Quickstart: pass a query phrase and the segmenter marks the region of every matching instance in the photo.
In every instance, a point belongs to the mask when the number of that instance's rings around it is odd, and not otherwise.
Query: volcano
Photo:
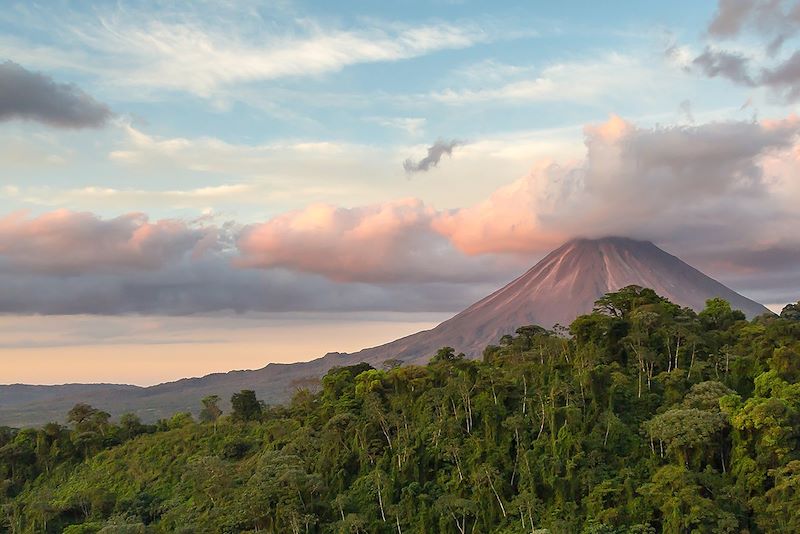
[[[594,239],[577,239],[568,242],[548,255],[528,271],[502,288],[436,327],[375,347],[349,354],[331,353],[314,360],[289,364],[270,364],[259,370],[222,373],[146,387],[103,385],[71,386],[0,386],[0,424],[32,425],[60,418],[77,402],[87,402],[116,415],[130,411],[149,421],[181,411],[196,411],[200,398],[215,393],[224,399],[243,389],[253,389],[261,399],[271,403],[288,400],[296,381],[320,376],[333,367],[366,362],[378,367],[387,359],[399,359],[408,364],[424,364],[441,347],[450,346],[472,358],[479,357],[486,345],[496,343],[502,335],[513,333],[519,326],[535,324],[551,329],[555,324],[568,325],[578,316],[590,312],[595,301],[605,294],[629,285],[648,287],[677,304],[701,311],[707,299],[721,297],[750,318],[770,311],[765,307],[733,291],[650,242],[617,237]]]
[[[610,237],[599,239],[576,239],[568,242],[549,254],[528,271],[502,288],[431,330],[418,333],[375,348],[366,349],[354,354],[359,360],[374,364],[396,357],[407,362],[424,363],[439,347],[450,346],[470,357],[478,357],[486,345],[497,342],[502,335],[513,333],[519,326],[535,324],[549,329],[558,324],[567,326],[578,316],[592,311],[594,302],[607,293],[632,285],[650,288],[674,303],[699,311],[704,308],[706,300],[717,297],[725,299],[749,318],[765,313],[771,313],[766,307],[739,294],[649,242],[619,237]]]

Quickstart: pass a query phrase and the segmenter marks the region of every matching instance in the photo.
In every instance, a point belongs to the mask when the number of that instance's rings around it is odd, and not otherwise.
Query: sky
[[[736,290],[777,310],[800,296],[800,2],[787,0],[639,2],[496,2],[446,0],[385,2],[220,1],[53,2],[4,2],[0,15],[0,383],[126,382],[146,385],[187,376],[301,360],[371,346],[432,326],[514,278],[569,238],[621,235],[650,240]]]

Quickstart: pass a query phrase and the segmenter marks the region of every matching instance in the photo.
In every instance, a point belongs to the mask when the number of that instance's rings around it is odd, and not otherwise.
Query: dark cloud
[[[752,0],[720,0],[718,4],[718,8],[713,19],[708,28],[708,32],[712,35],[722,37],[728,37],[738,34],[741,30],[745,22],[754,9],[756,3]]]
[[[765,55],[771,58],[778,56],[785,42],[800,33],[800,1],[762,0],[720,0],[714,17],[708,27],[708,35],[714,39],[731,39],[746,33],[753,34],[763,42]],[[738,84],[750,87],[764,87],[772,91],[785,102],[790,103],[800,100],[800,52],[796,52],[789,57],[760,63],[739,53],[717,48],[708,47],[691,62],[693,68],[709,77],[722,77]]]
[[[750,60],[740,54],[727,52],[723,50],[713,50],[707,47],[704,52],[693,60],[692,65],[709,77],[722,77],[743,85],[752,86],[756,85],[749,72],[750,66]]]
[[[215,255],[199,259],[186,258],[157,271],[134,272],[114,274],[88,274],[73,276],[56,276],[5,270],[0,263],[0,313],[62,315],[85,314],[110,315],[140,314],[153,315],[188,315],[218,312],[343,312],[350,311],[447,312],[456,311],[497,288],[499,284],[483,283],[460,284],[456,283],[398,284],[335,283],[321,276],[293,272],[282,269],[257,270],[233,267],[227,256]]]
[[[403,164],[404,170],[408,173],[426,172],[432,167],[436,167],[444,155],[451,156],[455,147],[464,144],[460,141],[454,140],[447,142],[440,139],[427,149],[427,155],[419,161],[415,162],[410,158],[405,160]]]
[[[800,266],[800,243],[792,244],[778,244],[766,247],[760,246],[755,247],[705,253],[703,261],[714,261],[728,264],[743,272],[756,273],[768,270],[784,270],[788,271],[795,270]]]
[[[112,116],[111,110],[104,104],[94,99],[74,85],[58,83],[48,76],[27,70],[14,62],[7,61],[0,64],[0,121],[17,119],[38,121],[52,126],[66,128],[94,128],[103,126]]]
[[[733,38],[745,33],[753,33],[767,40],[767,53],[772,54],[777,53],[785,41],[800,31],[800,2],[793,0],[719,0],[718,7],[714,17],[708,27],[708,34],[713,37],[722,39]]]
[[[800,52],[795,52],[791,57],[776,67],[771,69],[765,69],[762,74],[761,79],[762,83],[774,89],[786,101],[792,102],[800,100]]]

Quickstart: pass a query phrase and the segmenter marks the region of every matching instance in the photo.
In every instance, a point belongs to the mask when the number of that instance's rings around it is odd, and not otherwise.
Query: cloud
[[[13,198],[0,187],[0,201],[4,196],[11,209],[28,208],[38,211],[65,206],[77,211],[116,214],[137,210],[144,205],[151,217],[194,217],[198,212],[210,210],[244,222],[263,221],[265,217],[323,202],[337,205],[356,206],[375,204],[415,194],[430,206],[455,207],[476,202],[513,177],[523,175],[530,167],[531,161],[545,155],[557,157],[580,152],[580,143],[574,142],[582,129],[579,125],[561,128],[529,129],[476,139],[457,149],[457,156],[447,161],[434,180],[403,181],[400,163],[409,155],[425,156],[425,145],[382,146],[332,142],[316,139],[250,144],[233,143],[214,137],[166,137],[151,135],[116,120],[109,133],[109,142],[100,148],[99,158],[107,154],[105,165],[112,182],[69,183],[62,179],[50,184],[26,180],[21,172],[10,185],[17,186]],[[51,167],[45,170],[52,177],[65,171]]]
[[[767,50],[771,54],[776,53],[785,41],[797,33],[800,29],[800,3],[795,0],[719,0],[717,11],[708,27],[709,35],[719,38],[732,38],[740,35],[748,31],[770,39]]]
[[[497,286],[570,237],[620,235],[650,239],[716,277],[771,302],[796,301],[800,288],[795,266],[800,253],[800,213],[800,117],[763,121],[716,122],[694,125],[642,127],[613,115],[607,122],[584,127],[584,153],[571,159],[536,161],[529,173],[499,188],[483,200],[462,208],[437,210],[414,198],[348,207],[314,204],[245,226],[156,221],[135,213],[105,220],[94,215],[59,211],[33,217],[18,213],[0,220],[0,310],[7,313],[94,314],[154,313],[185,314],[225,311],[327,311],[336,310],[451,311]]]
[[[371,117],[366,120],[383,126],[402,130],[413,136],[421,134],[423,132],[426,122],[426,118],[410,117]]]
[[[778,0],[719,0],[718,9],[707,30],[712,40],[727,40],[751,34],[762,42],[763,50],[758,57],[716,47],[709,46],[691,62],[691,67],[710,77],[722,77],[743,86],[767,88],[786,103],[792,103],[800,99],[800,52],[795,52],[788,57],[779,55],[783,45],[800,33],[800,1],[785,2]]]
[[[317,204],[276,217],[264,223],[251,225],[244,230],[238,240],[238,248],[241,255],[237,262],[240,266],[254,268],[269,268],[280,267],[302,272],[320,274],[335,281],[346,282],[395,283],[406,282],[426,283],[435,282],[472,282],[486,280],[490,260],[465,258],[444,237],[432,230],[432,222],[438,213],[416,199],[404,199],[390,202],[347,209],[324,204]]]
[[[718,8],[713,19],[708,28],[708,32],[712,35],[726,37],[733,36],[739,33],[746,20],[753,10],[756,4],[751,0],[719,0]]]
[[[232,265],[230,254],[212,253],[196,257],[186,255],[176,259],[155,270],[117,270],[102,272],[86,270],[66,276],[53,273],[10,269],[0,261],[0,313],[13,314],[77,315],[84,314],[107,315],[141,314],[148,315],[188,315],[214,313],[278,312],[369,312],[386,311],[409,312],[450,312],[458,310],[496,288],[498,281],[461,283],[443,281],[424,283],[337,283],[323,276],[282,269],[246,269]]]
[[[104,104],[97,101],[74,85],[55,82],[52,78],[43,74],[29,71],[14,62],[7,61],[0,64],[0,121],[16,120],[28,120],[41,122],[48,125],[63,128],[96,128],[105,125],[112,115],[110,109]]]
[[[428,279],[468,280],[474,269],[498,269],[497,255],[532,258],[547,252],[570,238],[621,235],[650,239],[678,253],[690,255],[698,266],[707,267],[712,275],[735,278],[748,270],[748,251],[767,250],[776,257],[790,258],[800,247],[800,240],[793,230],[800,222],[795,206],[800,200],[800,117],[758,122],[715,122],[696,125],[641,127],[613,115],[606,123],[584,127],[585,155],[570,161],[539,160],[528,174],[496,190],[486,199],[468,207],[437,211],[414,200],[345,209],[323,204],[281,216],[248,230],[238,244],[246,266],[264,268],[277,266],[322,274],[334,280],[421,282]],[[764,276],[777,275],[786,261],[757,263]],[[441,270],[439,266],[457,264],[468,271]],[[495,261],[481,265],[470,262],[477,257]],[[717,261],[730,253],[729,265]],[[465,255],[460,259],[451,246]]]
[[[128,59],[133,68],[123,80],[129,85],[184,90],[203,96],[210,96],[220,87],[236,83],[299,76],[309,76],[338,71],[347,66],[363,63],[394,61],[420,56],[437,50],[464,48],[486,38],[479,31],[448,25],[418,26],[393,31],[377,28],[359,31],[326,30],[315,28],[305,37],[282,36],[260,45],[243,43],[207,29],[187,24],[177,25],[154,23],[145,28],[112,27],[107,36],[128,47],[128,54],[121,48],[116,51]]]
[[[66,210],[56,210],[32,218],[22,211],[0,218],[0,264],[17,272],[29,272],[44,273],[58,276],[91,273],[128,272],[143,270],[157,270],[189,253],[199,254],[216,241],[216,229],[191,228],[182,222],[174,220],[149,221],[145,214],[133,213],[106,220],[89,213],[79,213]]]
[[[409,158],[403,162],[403,167],[406,173],[427,172],[432,167],[437,167],[443,155],[451,156],[454,149],[457,146],[463,145],[463,142],[457,140],[447,141],[440,139],[427,149],[427,156],[416,162]]]
[[[589,60],[556,62],[545,66],[532,77],[529,68],[500,68],[494,63],[481,63],[470,68],[464,77],[466,82],[457,87],[425,94],[421,99],[453,106],[460,106],[491,102],[516,105],[521,102],[588,102],[613,94],[631,91],[632,87],[640,88],[652,86],[655,90],[653,79],[657,77],[652,65],[633,56],[615,53],[597,56]],[[487,70],[481,78],[478,74],[481,69]],[[471,80],[477,87],[468,87]]]
[[[499,189],[486,200],[474,206],[443,213],[434,223],[435,228],[468,254],[541,251],[570,237],[581,235],[591,237],[613,234],[629,235],[664,241],[682,233],[698,235],[698,239],[756,239],[768,230],[765,221],[772,217],[775,226],[790,228],[796,216],[783,211],[785,204],[780,184],[795,183],[799,173],[788,164],[771,176],[764,163],[767,157],[784,162],[790,159],[800,131],[800,119],[793,117],[771,123],[726,122],[687,126],[640,128],[618,117],[612,117],[607,123],[585,127],[586,157],[566,164],[546,160],[537,163],[529,175]]]
[[[761,80],[763,84],[772,88],[783,97],[787,101],[794,102],[800,99],[800,52],[795,52],[791,57],[779,65],[771,69],[765,69],[762,73]]]
[[[466,258],[442,237],[429,229],[429,220],[435,213],[417,201],[410,200],[348,210],[318,205],[245,228],[233,223],[211,226],[172,220],[151,221],[143,214],[128,214],[106,220],[92,214],[58,210],[33,217],[19,212],[0,219],[0,313],[25,314],[150,314],[185,315],[220,312],[401,311],[454,311],[488,292],[518,269],[507,269],[486,258]]]
[[[740,84],[753,87],[757,84],[750,75],[750,60],[740,54],[706,48],[704,52],[692,60],[692,65],[700,70],[709,77],[723,77]]]
[[[17,40],[5,40],[6,45],[31,61],[75,68],[96,75],[112,86],[136,89],[140,97],[142,90],[187,92],[205,98],[216,98],[235,85],[288,78],[315,77],[360,64],[401,61],[441,51],[466,48],[496,38],[477,25],[441,23],[417,24],[383,23],[373,20],[366,24],[347,28],[324,25],[310,18],[286,18],[284,14],[271,13],[270,19],[263,16],[266,10],[248,14],[243,10],[217,9],[211,23],[205,12],[162,6],[157,15],[137,13],[121,7],[99,11],[97,20],[70,19],[68,14],[60,14],[72,24],[61,22],[59,37],[72,45],[68,51],[50,49]],[[41,19],[48,20],[53,14],[39,13]]]

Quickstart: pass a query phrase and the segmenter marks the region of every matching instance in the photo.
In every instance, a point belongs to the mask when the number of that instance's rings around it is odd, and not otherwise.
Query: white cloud
[[[421,135],[424,131],[424,128],[426,124],[426,119],[417,117],[371,117],[366,120],[386,127],[400,129],[413,136]]]
[[[490,102],[506,102],[510,103],[560,101],[586,102],[634,87],[645,87],[654,83],[651,69],[640,58],[614,53],[610,53],[599,59],[554,63],[543,68],[537,76],[518,79],[524,71],[521,67],[499,66],[493,63],[486,64],[489,81],[507,81],[509,76],[516,79],[493,86],[468,89],[447,89],[430,93],[424,97],[443,104],[452,105],[466,105]],[[477,78],[480,65],[475,67],[471,75]]]
[[[210,21],[200,16],[181,16],[147,17],[121,8],[116,11],[105,11],[96,19],[70,20],[71,24],[61,24],[56,31],[69,46],[66,50],[27,42],[17,37],[6,37],[0,40],[8,55],[40,67],[65,67],[98,75],[110,86],[187,92],[206,98],[215,98],[227,87],[237,84],[293,77],[318,76],[358,64],[396,61],[422,56],[442,50],[466,48],[494,38],[477,25],[440,23],[413,25],[386,24],[375,22],[367,26],[346,28],[326,27],[307,19],[285,21],[281,24],[256,17],[246,20],[229,14]],[[54,15],[41,13],[44,19],[51,19]]]
[[[449,208],[479,201],[512,177],[526,174],[532,160],[543,156],[562,157],[580,153],[580,144],[574,142],[581,126],[554,129],[526,130],[472,139],[429,180],[410,180],[402,168],[403,161],[411,154],[424,154],[426,145],[416,144],[387,147],[309,139],[280,141],[257,144],[235,144],[211,137],[158,137],[128,124],[120,123],[103,147],[107,150],[103,181],[81,176],[77,181],[58,175],[59,181],[53,181],[54,171],[47,169],[48,182],[28,182],[21,173],[13,182],[18,190],[10,209],[66,206],[110,215],[147,206],[151,214],[166,217],[175,216],[174,208],[182,210],[182,215],[191,216],[185,210],[210,208],[246,222],[320,202],[350,207],[415,196],[438,208]],[[47,154],[58,149],[46,140],[35,144],[40,149],[25,161],[41,169]],[[22,139],[28,132],[20,132],[7,140]]]

